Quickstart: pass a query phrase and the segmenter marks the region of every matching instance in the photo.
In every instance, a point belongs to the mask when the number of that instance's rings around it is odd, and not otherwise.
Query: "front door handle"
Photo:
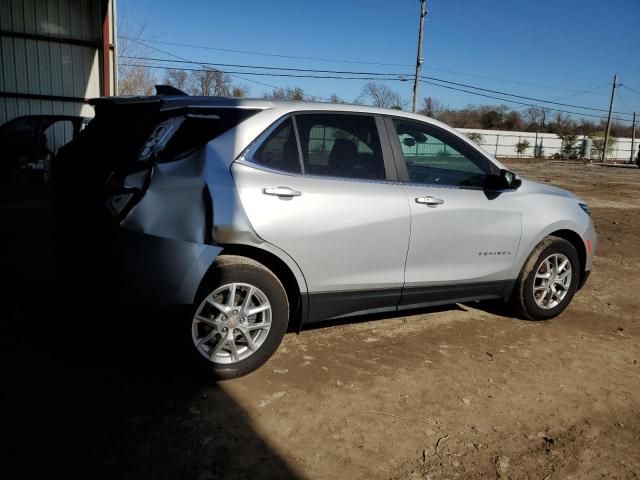
[[[277,187],[268,187],[263,189],[263,193],[267,195],[272,195],[282,197],[293,197],[300,196],[301,192],[292,188],[284,186]]]
[[[417,203],[429,205],[433,206],[443,204],[445,200],[431,196],[424,196],[426,197],[421,197],[414,199]]]

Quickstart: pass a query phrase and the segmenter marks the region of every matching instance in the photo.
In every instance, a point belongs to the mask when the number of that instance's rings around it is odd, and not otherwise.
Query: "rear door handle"
[[[444,200],[431,196],[426,196],[424,197],[420,197],[415,199],[416,202],[421,204],[432,205],[432,206],[439,205],[444,203]]]
[[[301,192],[292,188],[284,186],[277,187],[268,187],[263,189],[263,193],[267,195],[272,195],[282,197],[293,197],[300,196]]]

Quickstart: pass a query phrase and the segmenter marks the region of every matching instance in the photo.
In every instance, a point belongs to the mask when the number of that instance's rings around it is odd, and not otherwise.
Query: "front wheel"
[[[514,301],[521,312],[527,317],[534,320],[543,320],[552,318],[560,314],[567,307],[574,295],[580,280],[580,265],[578,255],[573,245],[569,242],[561,238],[550,236],[538,244],[527,261],[517,281],[514,296]]]
[[[218,378],[231,378],[244,375],[254,370],[266,362],[273,354],[281,342],[287,327],[289,309],[286,291],[277,277],[269,270],[261,264],[248,258],[231,255],[220,257],[210,279],[202,289],[202,294],[195,308],[191,324],[191,338],[196,351]]]

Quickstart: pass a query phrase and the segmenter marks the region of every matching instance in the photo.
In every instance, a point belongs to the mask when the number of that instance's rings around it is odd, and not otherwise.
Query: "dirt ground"
[[[591,205],[599,240],[593,275],[563,315],[548,322],[532,322],[514,318],[501,305],[476,303],[426,310],[407,317],[375,317],[288,334],[278,352],[265,366],[249,376],[219,384],[192,371],[175,346],[175,322],[162,320],[171,313],[110,312],[108,298],[97,305],[51,298],[50,253],[38,232],[50,227],[48,212],[39,199],[1,208],[6,228],[2,229],[3,311],[9,312],[0,330],[4,375],[0,474],[4,479],[44,473],[49,478],[152,478],[475,479],[634,479],[640,477],[640,328],[638,311],[640,286],[640,171],[563,162],[508,163],[518,174],[572,190]]]

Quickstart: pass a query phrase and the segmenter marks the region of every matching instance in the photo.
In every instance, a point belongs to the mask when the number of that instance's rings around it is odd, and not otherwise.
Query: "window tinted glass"
[[[292,120],[287,119],[267,138],[253,155],[252,161],[270,168],[287,172],[296,173],[300,173],[301,169],[299,159],[299,155]]]
[[[295,116],[302,149],[305,174],[318,175],[324,175],[334,177],[364,179],[385,179],[384,163],[378,134],[374,117],[345,114],[303,114]]]
[[[465,186],[480,187],[484,186],[489,170],[489,165],[481,159],[466,155],[450,145],[447,141],[443,140],[444,136],[428,125],[396,119],[394,122],[406,164],[410,181],[415,183],[434,184],[440,184],[450,186]]]

